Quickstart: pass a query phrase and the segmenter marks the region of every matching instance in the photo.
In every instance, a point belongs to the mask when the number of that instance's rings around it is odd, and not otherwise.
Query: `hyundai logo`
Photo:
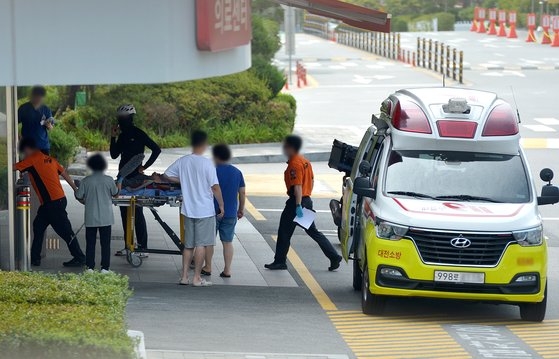
[[[450,240],[450,244],[454,247],[459,248],[465,248],[469,247],[472,243],[471,240],[467,239],[461,235],[458,237],[454,238]]]

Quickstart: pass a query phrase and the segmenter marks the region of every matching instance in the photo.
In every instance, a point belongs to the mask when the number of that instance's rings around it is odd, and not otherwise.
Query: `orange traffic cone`
[[[497,29],[496,31],[495,21],[491,20],[490,23],[490,25],[488,31],[488,35],[497,35]]]
[[[477,32],[478,29],[477,24],[477,20],[473,20],[472,23],[470,30],[472,32]]]
[[[559,47],[559,29],[554,29],[555,33],[553,41],[551,45],[551,47]]]
[[[497,35],[499,37],[507,37],[506,28],[506,26],[504,22],[501,22],[499,27],[499,31]]]
[[[535,28],[531,27],[529,29],[528,36],[526,40],[526,42],[530,43],[531,42],[536,42],[536,39],[534,29]]]
[[[541,44],[551,44],[552,42],[552,38],[549,33],[549,28],[544,28],[542,41]]]
[[[510,26],[509,35],[508,33],[508,38],[518,38],[516,31],[516,25],[515,23],[511,23]]]

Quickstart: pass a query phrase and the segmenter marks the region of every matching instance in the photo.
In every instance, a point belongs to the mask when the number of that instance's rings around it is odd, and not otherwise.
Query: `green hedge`
[[[78,140],[74,134],[75,133],[67,132],[62,128],[56,125],[50,132],[49,134],[51,146],[51,155],[55,158],[64,166],[66,166],[71,163],[77,153],[77,149],[79,145]]]
[[[67,358],[92,358],[130,359],[134,357],[134,342],[127,336],[125,320],[125,310],[126,302],[131,293],[128,287],[128,281],[126,277],[115,274],[102,275],[98,273],[77,274],[61,274],[55,275],[35,273],[0,272],[0,356],[7,358],[39,358],[44,359]]]

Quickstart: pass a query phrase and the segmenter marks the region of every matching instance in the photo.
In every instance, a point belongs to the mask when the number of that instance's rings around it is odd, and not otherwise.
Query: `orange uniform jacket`
[[[290,196],[294,196],[294,191],[293,187],[296,185],[302,185],[302,197],[310,197],[313,189],[314,181],[314,176],[311,163],[304,157],[300,155],[296,155],[289,160],[287,168],[284,173],[284,178],[287,190],[287,194]]]
[[[41,204],[63,198],[65,194],[59,179],[60,174],[64,171],[64,168],[53,158],[38,151],[32,155],[15,164],[15,168],[21,172],[28,172],[30,176],[31,182],[40,200]]]

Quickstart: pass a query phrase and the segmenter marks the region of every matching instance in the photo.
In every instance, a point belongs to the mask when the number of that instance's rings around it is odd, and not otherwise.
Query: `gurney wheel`
[[[135,268],[140,267],[142,264],[142,258],[137,254],[132,252],[128,252],[127,256],[127,260],[130,265]]]

